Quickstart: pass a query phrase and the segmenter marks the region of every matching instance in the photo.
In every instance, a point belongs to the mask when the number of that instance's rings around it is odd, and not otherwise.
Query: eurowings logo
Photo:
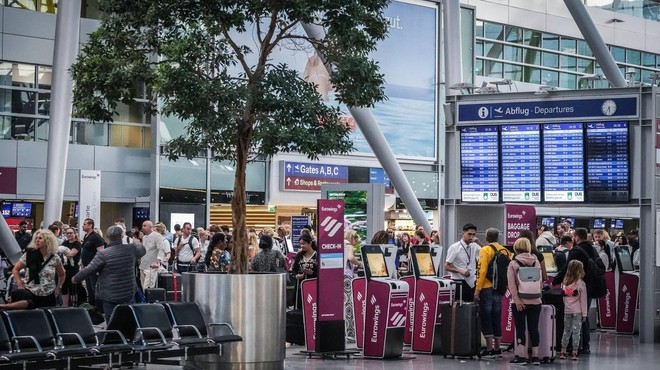
[[[403,326],[403,325],[405,321],[405,315],[404,315],[399,312],[397,312],[393,315],[392,316],[390,321],[392,325],[392,326],[397,327]]]
[[[623,291],[624,293],[628,291],[628,289],[627,285],[624,285],[622,289],[622,293]]]
[[[374,297],[376,296],[372,296],[370,300],[370,301],[373,306],[376,302],[378,300]]]
[[[363,297],[364,296],[360,293],[362,292],[357,292],[357,293],[356,297],[358,301],[362,301]]]
[[[312,298],[311,294],[308,294],[307,298],[307,302],[311,304],[313,300],[313,296]]]
[[[424,294],[422,293],[420,293],[419,300],[420,302],[424,302],[425,298]]]
[[[320,226],[324,229],[323,230],[327,232],[329,237],[333,237],[342,227],[343,226],[343,222],[341,222],[335,219],[330,216],[328,216],[321,222]]]

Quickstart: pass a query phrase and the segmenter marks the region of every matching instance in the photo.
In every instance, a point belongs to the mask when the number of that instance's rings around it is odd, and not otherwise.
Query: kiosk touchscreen
[[[438,277],[431,253],[431,247],[426,245],[411,247],[411,257],[415,280],[414,307],[412,324],[411,347],[414,352],[431,353],[440,353],[441,304],[452,302],[452,288],[451,280],[443,279]]]
[[[363,351],[364,357],[379,358],[391,358],[400,357],[403,352],[403,344],[404,326],[406,319],[407,304],[409,287],[407,283],[391,278],[383,252],[380,245],[366,245],[361,247],[361,251],[367,280],[364,304],[365,308],[363,338]]]
[[[390,277],[396,279],[397,277],[396,263],[397,251],[397,247],[392,244],[381,244],[380,246],[383,253],[385,259],[385,263]]]
[[[614,248],[616,256],[617,264],[620,272],[630,271],[634,271],[634,267],[632,263],[632,258],[630,252],[629,246],[620,245]]]

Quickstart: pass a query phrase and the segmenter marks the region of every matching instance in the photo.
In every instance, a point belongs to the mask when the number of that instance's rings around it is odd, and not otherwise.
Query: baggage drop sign
[[[519,236],[521,230],[531,230],[536,236],[536,211],[534,206],[528,205],[506,204],[506,236],[505,240],[507,245],[513,245],[515,241]]]

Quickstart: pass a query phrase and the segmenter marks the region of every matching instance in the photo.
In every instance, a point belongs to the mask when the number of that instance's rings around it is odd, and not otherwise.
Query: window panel
[[[52,68],[50,67],[39,66],[38,69],[38,88],[41,89],[50,90],[51,88],[52,74]]]
[[[528,48],[530,49],[525,49],[524,63],[529,64],[540,65],[541,63],[541,54],[542,52],[536,49],[534,49]]]
[[[118,147],[143,148],[144,135],[143,128],[144,127],[123,125],[111,124],[109,126],[109,145],[112,146]]]
[[[560,43],[560,49],[562,52],[575,54],[577,49],[577,40],[572,38],[562,37]]]
[[[559,72],[547,70],[543,70],[542,73],[541,84],[544,85],[559,87]]]
[[[542,65],[546,67],[557,68],[559,68],[559,58],[558,54],[551,53],[547,52],[543,52],[542,58],[543,62]]]
[[[637,50],[632,50],[628,49],[626,52],[626,62],[632,64],[641,65],[641,52]]]
[[[37,113],[40,115],[44,115],[49,116],[50,114],[50,104],[51,94],[49,93],[38,93],[37,108]]]
[[[593,60],[588,59],[578,58],[578,72],[592,74],[594,73],[594,69],[595,61]]]
[[[487,61],[485,61],[484,76],[502,78],[503,74],[503,63],[499,62]]]
[[[35,66],[26,64],[10,63],[2,62],[4,63],[0,63],[0,85],[9,86],[28,88],[35,88]]]
[[[29,114],[34,115],[36,112],[36,92],[33,92],[21,90],[12,90],[12,107],[11,112],[14,113]]]
[[[484,54],[484,42],[480,40],[477,40],[475,43],[475,56],[483,56]]]
[[[536,84],[541,84],[541,70],[538,68],[524,66],[524,71],[523,82],[533,83]]]
[[[138,103],[126,104],[122,103],[118,103],[117,108],[118,116],[115,116],[114,121],[117,122],[143,123],[145,123],[145,120],[143,112],[142,104]]]
[[[593,56],[593,54],[591,50],[586,41],[582,40],[578,40],[577,43],[577,52],[579,55],[588,56]]]
[[[526,45],[536,47],[540,47],[541,45],[541,33],[537,31],[525,30],[523,36],[523,43]]]
[[[577,71],[577,60],[576,58],[571,56],[561,55],[560,58],[560,68],[564,70],[573,71]]]
[[[34,139],[36,141],[48,141],[49,129],[50,124],[48,119],[35,119],[34,122],[35,122]]]
[[[484,56],[495,59],[502,59],[503,47],[502,43],[486,42],[484,44]]]
[[[652,68],[656,68],[656,55],[651,53],[646,53],[646,52],[642,54],[642,66]]]
[[[75,122],[76,128],[74,142],[78,144],[91,145],[108,146],[108,124],[97,124],[82,122]]]
[[[477,59],[475,62],[475,74],[481,76],[483,76],[483,68],[484,61],[481,59]]]
[[[555,50],[559,50],[559,36],[554,34],[543,33],[543,37],[542,46],[545,49]]]
[[[11,118],[9,117],[4,116],[0,116],[0,139],[6,140],[11,139],[12,139],[11,132]]]
[[[519,65],[509,64],[504,64],[504,78],[506,79],[510,79],[514,81],[522,81],[523,67]]]
[[[488,22],[484,22],[484,37],[488,39],[499,40],[503,40],[504,36],[503,34],[504,28],[501,24],[490,23]]]
[[[566,73],[560,73],[559,76],[559,87],[563,88],[574,89],[576,88],[577,76],[572,74]]]
[[[12,104],[12,90],[10,90],[0,89],[0,112],[11,112]]]
[[[523,62],[523,48],[514,46],[504,45],[504,59],[507,61]]]
[[[620,47],[612,46],[611,45],[610,50],[611,54],[615,60],[615,61],[620,62],[625,62],[625,49]]]
[[[479,20],[478,19],[475,23],[475,36],[478,37],[483,37],[484,35],[484,22]]]
[[[506,41],[514,43],[522,43],[523,36],[522,33],[522,29],[518,27],[512,26],[506,26]]]

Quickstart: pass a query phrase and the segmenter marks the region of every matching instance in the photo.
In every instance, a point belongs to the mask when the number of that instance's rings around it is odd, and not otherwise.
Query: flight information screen
[[[504,202],[541,202],[541,178],[540,125],[502,125],[501,129],[502,167],[502,198]]]
[[[498,202],[500,185],[499,178],[499,149],[498,130],[497,126],[477,126],[475,127],[462,127],[460,131],[461,173],[461,182],[462,200],[466,202]]]
[[[629,170],[628,139],[629,135],[627,122],[607,122],[603,123],[586,123],[587,155],[587,197],[589,201],[597,202],[608,201],[629,201]]]
[[[543,124],[544,185],[544,199],[548,202],[584,202],[584,168],[583,131],[581,123],[563,123],[561,124]]]

